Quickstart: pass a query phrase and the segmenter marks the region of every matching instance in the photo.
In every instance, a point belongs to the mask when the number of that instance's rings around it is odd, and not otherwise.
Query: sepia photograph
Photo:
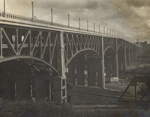
[[[150,0],[0,0],[0,117],[150,117],[150,33]]]

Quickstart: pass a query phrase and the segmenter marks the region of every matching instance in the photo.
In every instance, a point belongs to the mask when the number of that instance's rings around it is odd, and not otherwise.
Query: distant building
[[[150,45],[150,44],[147,43],[147,41],[143,42],[138,42],[138,39],[136,43],[136,44],[140,46],[141,46],[141,52],[143,52],[147,50],[148,47],[149,49]]]

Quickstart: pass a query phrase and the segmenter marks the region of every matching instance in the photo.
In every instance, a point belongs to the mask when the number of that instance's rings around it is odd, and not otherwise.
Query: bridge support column
[[[30,100],[31,98],[31,84],[30,80],[21,78],[17,80],[17,98],[20,100]]]
[[[73,59],[70,64],[69,62],[68,71],[68,82],[75,85],[75,61]]]
[[[123,65],[123,78],[127,77],[126,76],[126,49],[125,47],[124,52]]]
[[[102,69],[102,63],[101,59],[98,59],[97,65],[98,65],[97,69],[98,71],[98,77],[97,81],[98,83],[98,87],[101,87],[102,89],[103,85],[102,78],[103,77],[102,74],[103,76]]]
[[[3,55],[2,46],[2,28],[0,28],[0,57],[1,59]]]
[[[44,79],[41,77],[41,79],[36,79],[35,82],[35,99],[38,100],[45,99],[46,97],[46,86],[45,88],[46,83]]]
[[[118,56],[117,43],[117,38],[116,40],[116,50],[114,58],[114,64],[115,62],[114,68],[117,68],[115,69],[114,70],[114,76],[118,78]]]
[[[134,61],[134,56],[133,45],[132,46],[132,64]]]
[[[110,55],[107,56],[107,54],[105,59],[106,59],[105,65],[106,63],[105,68],[106,66],[106,79],[107,77],[106,81],[109,82],[110,82],[111,76],[111,70],[112,66],[111,59],[112,59]]]
[[[94,58],[90,58],[89,60],[88,58],[88,86],[95,86],[95,81],[96,71],[95,67],[96,69],[96,63],[95,65],[96,60]]]
[[[105,70],[104,61],[104,41],[102,36],[101,42],[102,46],[101,44],[101,58],[102,56],[101,61],[101,74],[102,72],[101,77],[101,82],[102,88],[106,89],[105,88],[105,80],[104,71],[105,73],[104,68]]]
[[[129,62],[128,60],[130,66],[131,64],[131,51],[129,47],[129,54],[128,52]]]
[[[9,79],[7,80],[1,79],[0,82],[0,86],[2,87],[0,93],[1,93],[0,97],[4,99],[5,100],[10,100],[14,101],[15,99],[15,83],[13,79]]]
[[[55,102],[60,103],[67,102],[67,94],[66,79],[66,74],[65,76],[66,69],[65,64],[64,49],[65,51],[64,46],[64,34],[61,30],[61,32],[59,32],[58,41],[58,46],[57,57],[56,61],[57,59],[57,63],[59,74],[59,76],[54,77],[53,80],[53,86],[52,91],[54,95],[53,96],[53,101],[57,101]]]
[[[77,85],[81,85],[84,86],[84,57],[83,53],[81,53],[78,55],[77,64]]]

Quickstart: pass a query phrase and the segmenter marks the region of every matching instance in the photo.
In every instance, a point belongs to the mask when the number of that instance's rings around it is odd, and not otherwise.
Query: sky
[[[93,23],[95,23],[95,30],[99,32],[99,24],[100,26],[100,30],[103,34],[104,30],[104,26],[107,29],[111,29],[119,31],[125,36],[128,41],[132,42],[141,41],[146,41],[150,43],[150,30],[149,32],[150,26],[150,0],[5,0],[6,2],[6,12],[19,15],[30,17],[32,16],[32,11],[31,2],[34,2],[34,15],[37,19],[48,20],[46,21],[51,21],[51,9],[53,9],[53,21],[56,23],[60,23],[66,25],[68,24],[68,13],[70,16],[70,26],[79,27],[79,19],[80,17],[80,22],[81,28],[87,29],[87,21],[88,19],[89,29],[93,31]],[[3,0],[0,0],[0,12],[3,12],[4,10]]]

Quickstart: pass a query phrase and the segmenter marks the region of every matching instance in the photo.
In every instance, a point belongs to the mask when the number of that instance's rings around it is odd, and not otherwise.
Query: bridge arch
[[[124,47],[121,45],[120,44],[117,48],[117,52],[120,48],[124,50]]]
[[[128,46],[126,49],[126,64],[129,65],[130,65],[130,48]]]
[[[30,59],[41,62],[42,63],[49,67],[57,73],[59,72],[51,65],[45,61],[39,58],[38,58],[31,56],[10,56],[12,57],[7,57],[0,59],[0,63],[1,63],[13,60],[18,59]]]
[[[7,57],[0,59],[0,71],[2,72],[0,76],[0,93],[1,93],[0,97],[4,99],[5,100],[17,100],[15,99],[24,100],[30,100],[35,98],[36,100],[40,99],[44,99],[48,97],[51,100],[49,96],[51,95],[50,92],[51,89],[47,87],[50,87],[52,83],[53,77],[58,75],[58,71],[52,66],[43,60],[35,57],[29,56],[10,56],[12,57]]]
[[[125,66],[126,66],[125,59],[125,51],[123,47],[121,46],[119,46],[117,50],[118,60],[118,76],[121,80],[124,76]]]
[[[89,48],[84,49],[80,50],[73,55],[68,61],[66,64],[66,68],[72,60],[79,54],[84,51],[91,51],[95,53],[96,54],[97,54],[97,55],[101,60],[101,56],[98,54],[100,53],[98,53],[93,49]]]
[[[101,77],[101,58],[97,52],[92,49],[82,49],[82,50],[75,54],[75,55],[66,66],[67,68],[66,74],[67,78],[67,82],[75,85],[90,86],[96,86],[100,85],[101,81],[100,79]]]
[[[115,52],[113,48],[112,47],[108,47],[105,51],[104,56],[104,61],[105,59],[104,64],[105,79],[106,82],[110,82],[112,77],[116,76],[115,75],[115,71],[117,71],[113,68],[115,68],[115,61],[116,63],[115,58]]]
[[[104,54],[107,52],[111,51],[110,50],[114,52],[115,54],[115,50],[110,46],[109,46],[104,50]]]

